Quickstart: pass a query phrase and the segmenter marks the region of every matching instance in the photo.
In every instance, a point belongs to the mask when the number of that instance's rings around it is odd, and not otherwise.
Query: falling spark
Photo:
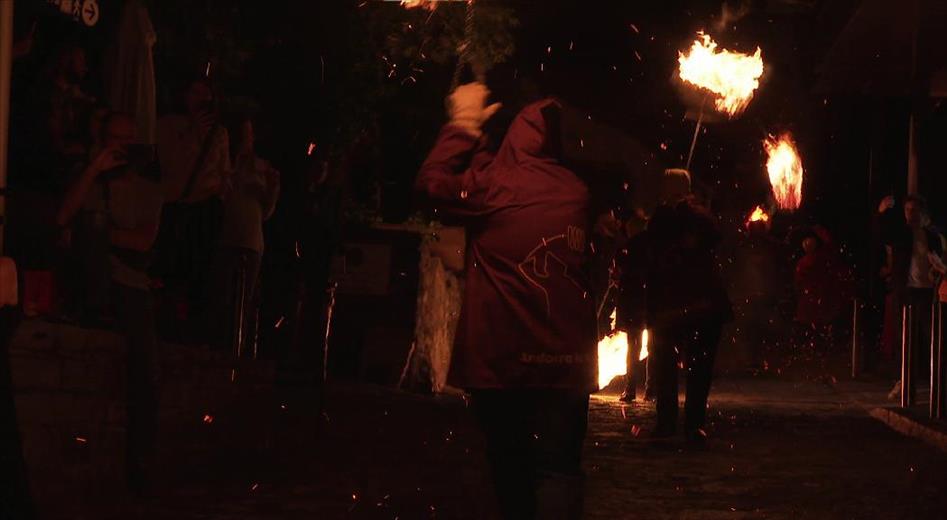
[[[792,211],[799,208],[802,200],[802,187],[804,171],[801,160],[791,134],[787,132],[781,135],[778,139],[771,136],[764,140],[763,145],[768,156],[766,167],[775,198],[779,208]]]
[[[259,483],[255,483],[251,486],[250,490],[251,492],[256,491],[259,485],[257,484]]]
[[[727,50],[717,50],[717,43],[708,35],[698,31],[698,36],[687,53],[679,52],[679,75],[682,80],[703,89],[710,91],[715,97],[714,103],[717,110],[727,113],[731,117],[743,111],[749,103],[759,85],[759,80],[763,72],[763,63],[759,46],[754,55],[749,55]]]
[[[209,414],[205,414],[203,417],[203,422],[207,424],[209,424],[213,423],[214,419],[214,417],[213,416]]]
[[[209,78],[211,70],[211,63],[209,60],[206,64],[205,71],[205,78]]]
[[[78,436],[76,436],[75,439],[78,443],[83,444],[87,443],[88,442],[86,438]]]
[[[274,326],[275,329],[279,329],[281,327],[285,320],[285,316],[281,316]]]
[[[630,24],[630,28],[637,34],[641,33],[640,32],[638,28],[635,24]]]
[[[308,144],[306,156],[311,156],[316,147],[316,143],[315,142],[311,142]]]

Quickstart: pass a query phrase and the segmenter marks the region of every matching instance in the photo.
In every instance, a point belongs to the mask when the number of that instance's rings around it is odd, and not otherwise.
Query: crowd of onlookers
[[[23,309],[27,315],[41,315],[82,326],[117,328],[128,341],[129,476],[134,484],[148,474],[157,414],[158,348],[158,316],[174,316],[161,335],[174,341],[207,346],[228,352],[234,347],[246,351],[254,338],[259,273],[264,244],[263,222],[273,214],[280,192],[280,173],[255,153],[253,117],[250,113],[222,114],[212,82],[204,74],[193,77],[181,92],[178,107],[159,117],[155,129],[143,129],[133,114],[112,110],[99,94],[85,92],[91,76],[85,49],[71,43],[60,48],[44,66],[16,73],[12,104],[11,143],[6,250],[16,261],[22,275]]]

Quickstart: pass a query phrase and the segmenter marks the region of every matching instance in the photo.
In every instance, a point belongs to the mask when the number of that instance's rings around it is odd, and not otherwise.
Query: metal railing
[[[913,388],[913,310],[913,305],[904,305],[902,309],[902,352],[901,383],[901,406],[905,408],[912,406],[914,401]]]
[[[936,294],[932,308],[931,315],[930,380],[930,391],[929,414],[932,419],[940,419],[944,417],[945,412],[943,349],[943,304],[938,301]]]
[[[945,394],[945,379],[943,359],[943,310],[944,304],[938,302],[935,294],[935,299],[929,311],[931,315],[930,323],[929,404],[929,416],[933,419],[940,419],[946,416],[947,398]],[[916,334],[914,318],[914,312],[928,312],[928,309],[917,309],[912,305],[904,305],[902,309],[902,356],[901,379],[901,407],[907,408],[916,404],[914,371]]]

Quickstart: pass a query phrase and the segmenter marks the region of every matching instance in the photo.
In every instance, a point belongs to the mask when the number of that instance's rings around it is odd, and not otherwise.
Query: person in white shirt
[[[252,120],[244,118],[231,127],[234,170],[223,191],[223,217],[220,235],[216,247],[207,298],[211,306],[209,320],[212,332],[209,343],[219,348],[232,347],[237,327],[235,318],[242,291],[244,306],[244,344],[248,345],[254,326],[257,281],[264,247],[263,222],[273,214],[280,193],[280,173],[266,161],[256,155],[254,147],[254,133]]]

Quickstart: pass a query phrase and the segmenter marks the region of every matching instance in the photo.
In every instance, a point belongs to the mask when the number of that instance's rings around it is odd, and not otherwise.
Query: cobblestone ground
[[[709,429],[714,439],[706,451],[687,450],[682,444],[655,445],[645,440],[654,412],[650,406],[624,406],[612,396],[594,396],[586,452],[588,519],[932,519],[947,518],[947,455],[919,442],[899,435],[867,416],[854,399],[875,394],[813,382],[799,383],[747,380],[719,382],[712,397]],[[482,460],[482,444],[460,397],[427,398],[363,387],[336,387],[329,396],[320,438],[293,440],[291,462],[250,467],[232,463],[224,482],[195,479],[150,501],[131,503],[117,516],[124,518],[211,519],[395,519],[483,519],[496,518]]]

